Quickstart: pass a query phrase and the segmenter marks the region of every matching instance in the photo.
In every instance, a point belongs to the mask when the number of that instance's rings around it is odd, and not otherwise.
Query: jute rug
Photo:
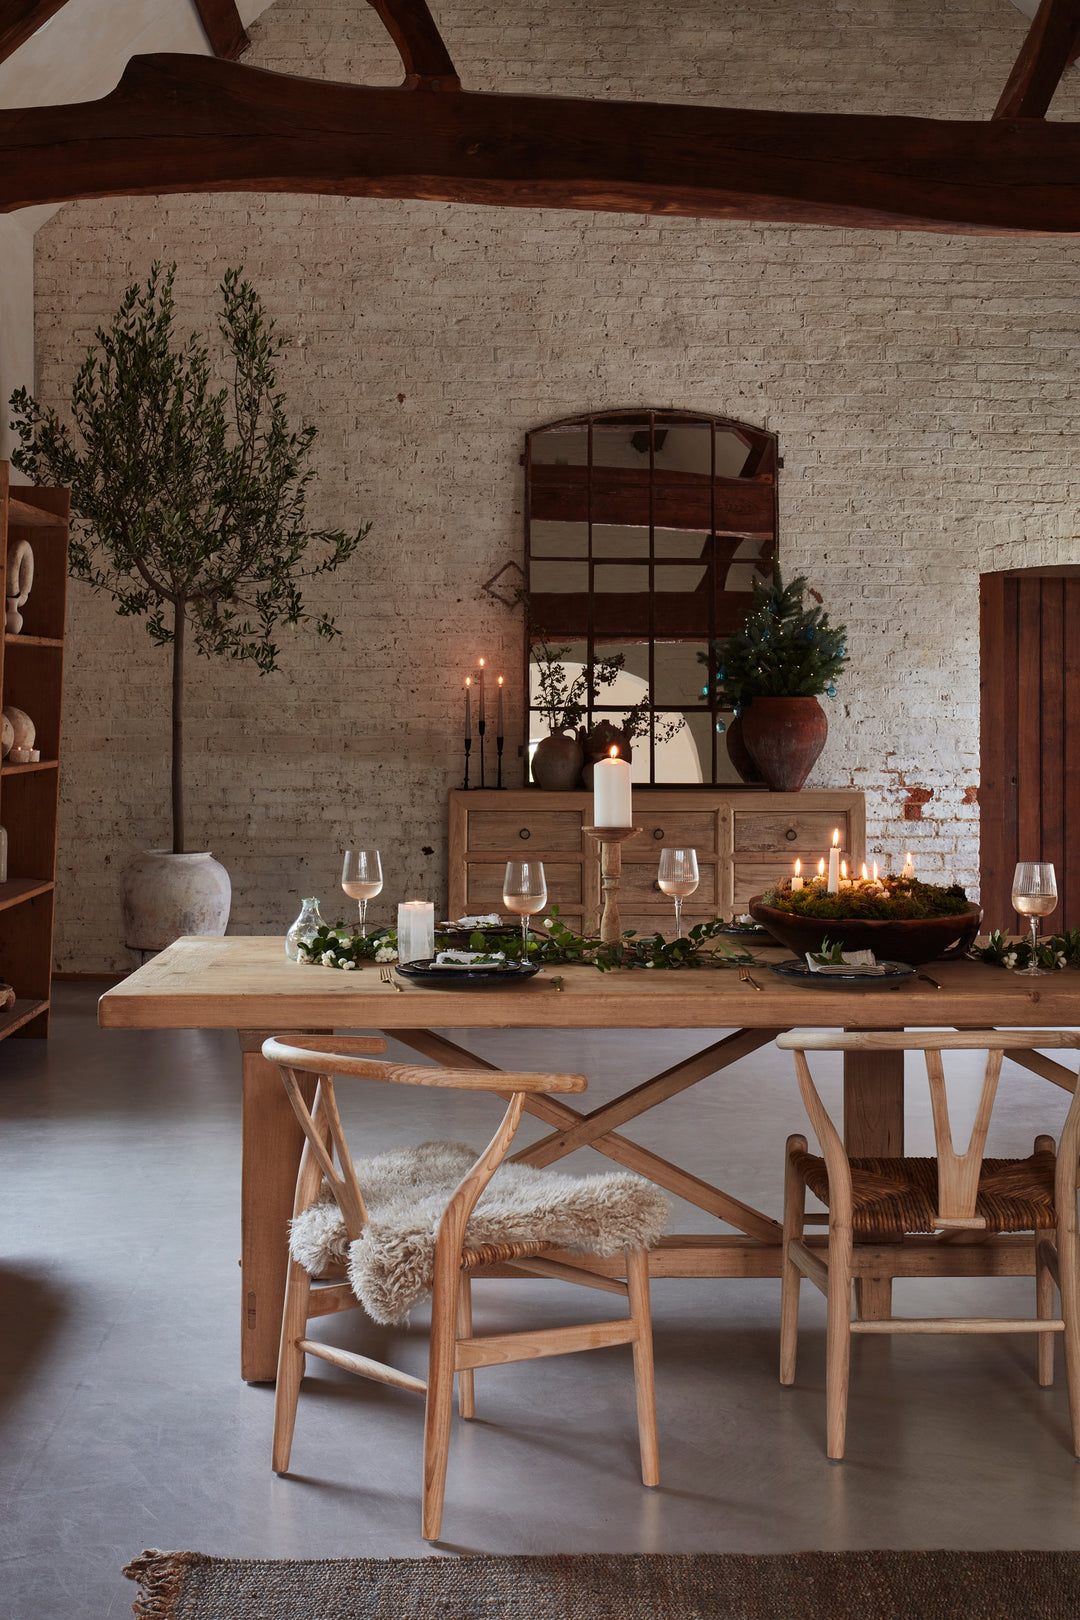
[[[815,1552],[785,1555],[593,1555],[542,1557],[432,1557],[423,1559],[295,1561],[218,1559],[194,1553],[147,1551],[124,1571],[140,1585],[133,1613],[142,1620],[1076,1620],[1080,1613],[1080,1554],[1061,1552]]]

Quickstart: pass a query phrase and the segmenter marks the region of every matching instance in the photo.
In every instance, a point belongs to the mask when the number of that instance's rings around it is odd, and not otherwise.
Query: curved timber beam
[[[427,88],[433,90],[460,90],[460,81],[455,68],[425,0],[369,0],[399,50],[406,73],[404,88]]]
[[[440,200],[515,207],[544,207],[977,234],[1080,233],[1080,125],[1022,119],[977,123],[890,117],[802,114],[462,92],[448,96],[303,80],[209,58],[159,54],[133,59],[115,91],[97,103],[0,111],[0,211],[85,197],[211,191],[272,191]]]

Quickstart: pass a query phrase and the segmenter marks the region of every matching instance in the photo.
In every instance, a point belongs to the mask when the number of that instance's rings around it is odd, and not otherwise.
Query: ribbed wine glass
[[[527,961],[528,947],[528,917],[542,911],[547,902],[546,879],[542,862],[535,861],[511,861],[507,863],[503,886],[503,903],[507,910],[521,917],[522,943],[522,962]]]
[[[1012,884],[1011,899],[1017,913],[1030,918],[1030,935],[1031,961],[1028,967],[1014,970],[1024,976],[1042,976],[1051,971],[1038,966],[1038,920],[1040,916],[1049,915],[1057,908],[1058,900],[1055,870],[1052,863],[1032,862],[1021,862],[1016,865]]]
[[[682,938],[682,900],[697,890],[699,882],[699,875],[696,851],[691,848],[666,848],[661,852],[657,879],[660,890],[673,898],[675,908],[676,938]]]
[[[366,914],[368,901],[379,894],[383,887],[383,877],[379,851],[374,849],[350,849],[345,852],[342,872],[341,887],[346,895],[358,901],[361,936],[366,938]]]

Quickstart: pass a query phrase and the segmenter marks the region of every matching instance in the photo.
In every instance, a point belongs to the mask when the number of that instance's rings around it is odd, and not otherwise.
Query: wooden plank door
[[[981,577],[981,888],[985,928],[1018,929],[1010,898],[1012,871],[1018,859],[1053,861],[1058,878],[1059,908],[1044,926],[1053,932],[1080,925],[1080,570],[989,574]]]

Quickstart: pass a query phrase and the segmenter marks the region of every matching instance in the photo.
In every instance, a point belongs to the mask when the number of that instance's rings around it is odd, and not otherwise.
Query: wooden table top
[[[918,978],[894,990],[841,991],[829,986],[801,987],[779,979],[765,967],[752,970],[761,990],[740,982],[736,970],[626,970],[602,973],[591,967],[547,968],[530,981],[502,990],[429,990],[406,984],[400,992],[381,982],[376,966],[353,972],[294,963],[285,958],[283,937],[191,937],[183,937],[102,996],[98,1023],[109,1028],[218,1028],[262,1030],[297,1028],[775,1028],[807,1027],[892,1028],[909,1026],[1046,1027],[1080,1025],[1080,975],[1070,969],[1031,981],[999,968],[971,961],[935,962],[924,969],[942,984],[940,990]],[[754,951],[762,961],[786,959],[791,954],[780,948]],[[551,982],[560,976],[562,992]]]

